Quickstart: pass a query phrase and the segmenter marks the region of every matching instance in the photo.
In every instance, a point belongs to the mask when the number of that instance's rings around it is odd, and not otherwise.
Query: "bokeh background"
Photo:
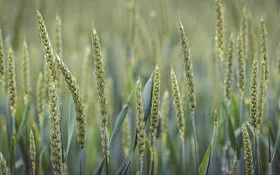
[[[32,93],[31,123],[38,123],[36,105],[36,83],[39,73],[44,71],[44,56],[36,21],[36,9],[39,9],[43,16],[53,45],[55,40],[55,19],[57,14],[61,17],[62,39],[62,58],[76,78],[82,93],[87,100],[87,125],[86,158],[85,173],[90,174],[95,171],[102,158],[99,117],[91,45],[91,32],[93,21],[101,40],[101,45],[105,64],[107,91],[109,101],[110,115],[109,130],[112,131],[116,119],[123,105],[134,87],[136,80],[140,76],[144,84],[153,71],[155,64],[159,64],[161,75],[161,95],[166,90],[170,92],[170,66],[174,68],[180,85],[184,90],[184,74],[183,57],[179,43],[179,38],[177,30],[178,19],[180,18],[185,28],[192,54],[197,100],[196,118],[199,155],[199,161],[202,159],[211,139],[213,128],[213,114],[215,109],[219,108],[219,83],[217,66],[218,62],[215,37],[216,31],[216,13],[214,0],[139,0],[138,3],[135,39],[136,47],[134,55],[130,54],[130,37],[131,21],[130,17],[131,1],[126,0],[6,0],[0,0],[0,27],[2,31],[3,40],[10,42],[15,52],[16,66],[16,74],[19,110],[18,115],[23,112],[22,97],[22,75],[21,71],[22,44],[25,38],[29,46],[29,52]],[[268,51],[270,63],[269,95],[271,99],[271,107],[267,114],[273,115],[273,127],[276,134],[277,132],[279,116],[277,105],[274,103],[279,90],[279,75],[278,71],[280,27],[279,22],[279,0],[223,0],[225,28],[225,44],[232,32],[236,37],[239,31],[242,12],[242,8],[246,7],[249,19],[249,32],[253,38],[254,47],[249,43],[248,49],[255,47],[256,53],[259,54],[259,21],[263,16],[268,32]],[[168,160],[167,166],[159,165],[159,174],[175,174],[179,158],[179,140],[173,103],[170,102],[169,126],[175,152],[166,151],[161,158]],[[188,105],[185,105],[186,131],[187,169],[189,174],[193,173],[190,167],[194,167],[191,124]],[[223,129],[220,128],[210,172],[212,174],[220,174],[222,170],[223,144]],[[70,94],[66,85],[62,84],[60,93],[61,101],[61,113],[63,120],[62,126],[66,141],[68,130],[69,100]],[[124,158],[121,133],[111,153],[111,171],[116,172]],[[77,174],[79,170],[79,164],[77,159],[79,152],[74,133],[70,148],[68,162],[69,174]],[[245,101],[250,99],[249,91],[251,63],[253,59],[249,50],[246,71],[246,82]],[[239,92],[237,84],[237,58],[235,53],[234,60],[233,83],[233,89],[237,102],[239,99]],[[133,141],[135,133],[135,117],[134,94],[130,111],[130,132]],[[2,129],[0,150],[7,158],[8,150],[4,129]],[[5,123],[5,102],[2,97],[0,101],[0,114],[2,123]],[[133,159],[131,171],[136,173],[139,161],[136,153]],[[20,154],[17,154],[17,173],[24,169]],[[264,118],[263,127],[263,134],[267,134],[267,126],[268,120]],[[249,119],[249,106],[247,102],[244,114],[245,118]],[[263,166],[267,161],[267,151],[263,154]],[[44,134],[46,144],[48,135],[47,129]],[[266,151],[267,139],[263,145]],[[45,116],[48,116],[47,107]]]

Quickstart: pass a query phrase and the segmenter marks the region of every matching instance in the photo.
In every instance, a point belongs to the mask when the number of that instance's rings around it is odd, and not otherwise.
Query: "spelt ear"
[[[218,55],[220,60],[223,61],[224,57],[224,25],[223,18],[222,5],[221,0],[216,0],[216,19],[217,23],[216,28],[216,37],[217,47]]]
[[[255,131],[258,131],[259,129],[257,118],[257,98],[258,90],[257,92],[258,80],[258,63],[256,57],[253,62],[252,72],[251,77],[251,88],[250,92],[251,94],[251,98],[250,111],[251,123]]]
[[[5,71],[4,64],[5,66],[4,61],[4,55],[3,46],[2,31],[0,27],[0,86],[3,86],[4,84]]]
[[[226,88],[226,94],[227,100],[230,100],[231,96],[232,86],[232,73],[233,57],[234,41],[234,39],[233,34],[231,34],[229,39],[228,50],[228,57],[226,61],[227,63],[227,67],[225,84]]]
[[[159,118],[159,114],[160,98],[160,73],[158,65],[156,65],[154,73],[153,82],[152,102],[151,115],[151,134],[153,139],[155,139],[156,135]]]
[[[22,71],[23,79],[23,86],[24,100],[24,104],[28,103],[27,102],[28,97],[32,94],[30,94],[31,92],[30,76],[29,69],[29,62],[28,47],[26,41],[24,41],[23,46],[23,54],[22,67],[23,73]]]
[[[108,108],[106,96],[105,91],[105,73],[101,51],[100,41],[96,30],[94,27],[94,23],[93,25],[92,32],[92,48],[94,55],[92,56],[96,59],[94,60],[95,66],[95,71],[97,83],[98,99],[99,104],[99,108],[101,115],[101,122],[102,122],[101,126],[101,130],[102,146],[104,156],[106,159],[108,164],[110,152],[109,149],[109,137],[107,128],[108,114]]]
[[[57,91],[57,90],[52,80],[49,83],[49,89],[50,117],[50,122],[51,126],[50,135],[51,153],[50,158],[53,169],[53,173],[57,175],[61,174],[62,166],[62,152],[61,141],[62,143],[61,136],[61,132],[60,128],[61,124],[61,120],[59,106]]]
[[[244,125],[243,123],[242,128],[243,141],[244,151],[244,155],[245,165],[246,173],[247,175],[251,175],[255,174],[253,172],[253,159],[252,152],[251,143],[248,131],[245,123]]]
[[[196,105],[195,93],[195,89],[193,73],[192,66],[192,60],[190,51],[190,47],[189,47],[187,38],[185,33],[184,28],[181,22],[179,20],[178,29],[180,40],[180,42],[184,57],[185,72],[187,81],[189,97],[190,109],[193,111]]]
[[[257,109],[257,124],[258,132],[259,132],[262,121],[264,110],[264,99],[265,83],[265,62],[263,61],[261,61],[259,68],[259,77],[258,82],[259,86],[258,90]]]
[[[45,103],[44,98],[44,91],[45,93],[44,89],[43,76],[41,72],[40,72],[38,77],[37,84],[36,94],[37,100],[37,107],[39,122],[40,128],[44,127],[43,126],[44,116],[44,106],[47,106],[43,103]]]
[[[15,66],[15,62],[12,49],[10,46],[8,53],[8,96],[10,104],[10,108],[11,112],[13,118],[15,118],[16,110],[16,102],[17,98],[16,89]]]
[[[269,66],[267,48],[267,31],[265,25],[263,17],[260,21],[260,26],[261,42],[260,41],[261,49],[261,59],[264,63],[265,75],[264,73],[265,78],[265,82],[267,87],[268,80]]]
[[[181,100],[180,92],[176,76],[174,71],[172,67],[171,70],[171,77],[172,91],[175,107],[176,105],[176,114],[178,126],[180,133],[182,138],[184,138],[184,127],[185,129],[184,122],[184,113]]]
[[[56,37],[55,48],[56,52],[61,58],[62,56],[62,45],[61,30],[61,20],[59,15],[58,14],[56,15],[55,26],[56,35],[55,39]]]
[[[64,79],[68,86],[69,91],[70,90],[75,106],[75,110],[77,125],[77,135],[79,144],[81,149],[84,148],[85,140],[85,134],[86,130],[85,125],[85,115],[82,97],[81,96],[78,84],[77,85],[76,79],[72,74],[68,68],[56,53],[56,57],[57,64],[64,77]]]
[[[239,33],[237,40],[238,40],[238,46],[237,50],[238,54],[238,62],[239,70],[238,68],[239,81],[238,85],[240,89],[240,92],[243,94],[245,90],[245,68],[244,51],[244,43],[242,33]]]
[[[57,81],[57,68],[54,56],[54,52],[52,47],[51,44],[45,23],[43,18],[40,12],[37,9],[37,19],[38,31],[39,29],[40,36],[45,53],[45,56],[48,68],[49,68],[50,74],[55,85],[56,85]]]
[[[30,158],[32,166],[32,171],[33,173],[31,174],[35,175],[36,161],[36,148],[34,136],[32,130],[30,130],[29,135],[29,142],[30,154]]]
[[[137,125],[136,123],[137,129],[137,139],[138,149],[139,147],[140,160],[143,160],[145,147],[145,130],[144,113],[143,109],[142,94],[142,87],[141,83],[140,78],[139,78],[136,84],[136,109]]]

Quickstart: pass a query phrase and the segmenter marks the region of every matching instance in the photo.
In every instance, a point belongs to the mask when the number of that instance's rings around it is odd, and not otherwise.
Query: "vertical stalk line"
[[[226,144],[226,153],[227,167],[227,171],[230,171],[230,166],[231,162],[230,157],[229,151],[230,153],[230,140],[228,131],[229,129],[230,116],[230,102],[228,99],[226,109],[226,116],[225,114],[226,118],[225,123],[226,139],[225,146]]]
[[[240,122],[241,126],[244,122],[243,112],[244,102],[244,92],[241,92],[240,95],[240,120],[241,124]]]
[[[198,175],[198,156],[197,143],[196,130],[194,116],[194,110],[192,110],[191,113],[192,126],[194,139],[195,154],[196,160],[196,174]]]
[[[254,151],[253,160],[254,158],[253,163],[253,167],[256,167],[257,161],[256,163],[257,159],[257,140],[256,136],[257,138],[256,134],[257,135],[255,131],[254,133]]]
[[[261,173],[261,166],[260,161],[259,146],[259,135],[258,133],[256,137],[257,151],[257,156],[256,154],[257,158],[257,164],[258,174],[260,175]]]
[[[271,152],[270,147],[271,147],[270,132],[270,128],[268,131],[268,157],[269,155],[268,162],[268,175],[272,175],[272,163]],[[278,135],[277,138],[276,143],[277,145],[278,139]],[[269,126],[271,126],[271,122],[269,122]]]
[[[84,148],[80,148],[80,175],[84,175]]]
[[[268,164],[268,175],[271,175],[272,173],[272,161],[273,159],[271,157],[271,152],[270,148],[271,150],[270,130],[270,126],[272,126],[272,119],[270,115],[269,114],[270,111],[269,106],[269,101],[268,88],[267,83],[265,87],[265,91],[267,102],[267,116],[269,121],[267,122],[269,122],[268,135],[269,144],[268,151],[268,157],[269,155]],[[276,144],[279,143],[277,142],[278,140],[278,135],[276,141],[275,145]]]
[[[143,175],[143,159],[141,159],[140,162],[140,174],[138,175]]]
[[[244,93],[241,93],[240,102],[241,100],[240,107],[240,125],[241,127],[244,122],[243,112],[244,100]],[[239,171],[242,175],[244,173],[243,171],[243,165],[241,160],[243,159],[243,153],[244,152],[240,151],[240,159],[239,164],[242,165],[242,166],[239,166]]]
[[[254,159],[254,169],[255,171],[256,169],[255,174],[260,174],[261,171],[259,157],[260,159],[259,154],[259,133],[254,133],[254,157],[253,155]]]
[[[182,144],[181,147],[181,151],[182,155],[181,153],[182,158],[181,156],[182,164],[182,174],[185,174],[185,150],[184,139],[182,135],[181,136],[181,140]]]
[[[150,159],[149,174],[150,175],[152,175],[152,173],[154,165],[154,158],[155,144],[155,137],[151,136],[151,146],[152,146]]]
[[[109,167],[109,162],[107,154],[108,151],[106,146],[105,147],[105,151],[104,151],[106,155],[105,154],[105,159],[106,163],[105,161],[106,165],[106,175],[109,175],[109,169],[108,165]],[[103,132],[104,132],[103,135],[104,133],[105,141],[105,146],[107,142],[108,137],[107,139],[107,132],[106,127]]]

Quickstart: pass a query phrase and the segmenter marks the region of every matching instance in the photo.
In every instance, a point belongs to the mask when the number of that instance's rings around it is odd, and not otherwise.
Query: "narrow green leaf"
[[[94,175],[102,175],[103,166],[105,161],[105,158],[103,158],[95,172]]]
[[[72,99],[70,96],[69,105],[69,110],[68,125],[68,131],[67,144],[65,156],[65,163],[67,160],[69,151],[71,142],[75,128],[75,121],[76,121],[74,117],[75,113],[74,104]]]
[[[274,159],[276,153],[276,151],[279,156],[280,154],[280,122],[279,120],[278,128],[278,132],[276,141],[272,144],[274,144],[272,152],[272,156],[270,162],[271,162],[271,164]],[[271,133],[273,133],[272,131]]]
[[[143,92],[143,96],[142,98],[143,102],[144,118],[145,124],[146,124],[149,118],[151,109],[152,91],[153,83],[153,72],[149,79],[146,83]],[[137,138],[135,133],[135,139],[134,144],[131,149],[129,155],[125,158],[120,167],[117,174],[120,175],[127,171],[130,164],[131,158],[137,145]]]
[[[143,91],[143,105],[144,115],[144,119],[146,122],[150,114],[151,110],[152,93],[153,83],[153,77],[154,73],[152,73],[150,77],[146,83]]]
[[[149,165],[148,169],[149,175],[150,175],[150,169],[153,168],[151,164],[151,160],[152,148],[147,137],[145,139],[145,150],[147,161],[146,159],[146,164]]]
[[[119,116],[118,117],[115,125],[113,131],[110,142],[110,147],[111,149],[114,144],[116,137],[120,130],[123,122],[127,113],[129,108],[128,104],[129,104],[131,100],[132,92],[127,99],[127,101],[123,108],[119,114]],[[95,173],[102,173],[102,171],[103,165],[105,160],[103,158],[96,170]]]
[[[228,121],[229,127],[229,134],[231,145],[235,150],[236,145],[236,141],[235,134],[234,136],[235,131],[232,120],[231,119],[230,117]]]
[[[128,168],[130,164],[131,160],[134,150],[135,149],[131,149],[128,155],[124,160],[122,163],[122,164],[118,170],[117,175],[124,175]]]
[[[157,151],[155,151],[154,154],[154,175],[157,175],[158,173],[158,162]]]
[[[238,102],[237,102],[235,97],[234,94],[231,97],[231,109],[230,113],[233,119],[232,123],[235,128],[240,125],[240,112]]]
[[[212,144],[210,144],[205,154],[199,167],[199,175],[206,175],[207,173],[210,161],[212,148]]]
[[[28,118],[31,106],[31,101],[32,100],[28,99],[27,103],[26,103],[24,111],[20,125],[17,132],[18,132],[17,137],[17,141],[22,137],[24,137],[25,138],[24,141],[26,141],[26,138],[23,135],[24,133],[25,135],[27,130],[28,132],[27,128],[28,122]]]
[[[118,117],[114,128],[113,131],[111,138],[110,145],[110,149],[112,146],[112,144],[113,146],[116,138],[117,133],[118,134],[120,130],[124,120],[129,108],[128,105],[129,104],[125,104]]]
[[[43,148],[40,154],[39,159],[39,172],[45,172],[45,171],[47,167],[47,164],[46,161],[47,163],[46,158],[47,160],[46,155],[46,148]]]

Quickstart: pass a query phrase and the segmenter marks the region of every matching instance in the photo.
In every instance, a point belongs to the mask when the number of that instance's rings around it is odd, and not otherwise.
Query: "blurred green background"
[[[153,71],[155,63],[159,64],[161,75],[161,96],[165,90],[170,90],[170,66],[174,68],[179,82],[182,87],[184,82],[183,76],[184,72],[183,57],[179,43],[177,28],[179,16],[185,28],[192,54],[197,99],[196,118],[199,153],[199,161],[202,159],[211,139],[213,128],[213,114],[215,109],[222,110],[218,97],[219,82],[217,66],[218,62],[215,39],[216,21],[215,0],[139,0],[138,5],[136,39],[136,51],[132,57],[129,48],[130,15],[131,1],[125,0],[0,0],[0,27],[2,31],[3,40],[11,42],[15,55],[16,62],[18,102],[19,106],[18,116],[22,115],[23,109],[21,64],[22,52],[22,44],[25,38],[29,46],[29,52],[32,93],[31,124],[37,122],[36,98],[36,83],[39,72],[43,72],[44,62],[44,55],[36,22],[36,9],[39,9],[43,16],[53,45],[55,40],[55,19],[57,14],[61,17],[62,37],[62,58],[73,74],[81,88],[81,93],[88,99],[87,110],[86,160],[85,173],[92,174],[102,159],[102,154],[100,140],[100,123],[99,119],[95,79],[91,46],[91,31],[93,21],[101,40],[101,45],[105,64],[107,92],[111,114],[109,125],[110,133],[112,130],[116,119],[128,96],[133,90],[137,78],[141,75],[144,84]],[[277,95],[279,76],[278,72],[280,28],[279,21],[279,0],[223,0],[225,28],[225,47],[231,32],[236,36],[239,32],[242,8],[246,7],[249,19],[249,31],[255,38],[256,51],[259,55],[259,21],[262,16],[265,21],[268,33],[268,44],[270,65],[269,95],[271,99],[271,107],[268,114],[272,114],[274,119],[273,127],[276,134],[279,117],[278,107],[274,100],[277,102]],[[160,174],[176,174],[176,163],[175,159],[179,160],[179,140],[173,103],[170,102],[170,128],[175,150],[176,157],[172,157],[173,154],[167,151],[162,158],[170,161],[167,167],[159,164]],[[61,99],[61,114],[63,118],[62,126],[66,141],[68,130],[69,102],[70,94],[67,88],[63,83],[60,93]],[[220,127],[218,140],[214,152],[213,163],[210,170],[211,174],[220,174],[222,170],[223,129]],[[123,148],[120,134],[118,140],[111,153],[111,171],[116,172],[124,158]],[[69,174],[78,174],[79,166],[77,159],[79,151],[75,135],[72,140],[68,161]],[[186,124],[186,152],[191,154],[193,148],[191,144],[192,136],[190,115],[186,104],[185,110]],[[246,68],[246,84],[245,101],[249,99],[251,62],[253,59],[249,53]],[[237,55],[234,55],[233,88],[235,99],[239,101],[237,82]],[[129,114],[131,118],[131,135],[134,140],[135,130],[135,117],[134,94]],[[0,150],[6,158],[8,154],[7,142],[5,140],[5,129],[2,128]],[[5,101],[2,97],[0,101],[0,115],[5,123]],[[138,156],[133,157],[132,172],[135,173],[138,169]],[[193,155],[187,155],[187,169],[194,166]],[[18,168],[17,173],[23,170],[20,154],[17,154]],[[168,29],[168,35],[164,37],[163,28],[166,21]],[[245,118],[249,119],[249,105],[246,103]],[[263,121],[264,134],[267,134],[267,118]],[[266,165],[267,151],[263,155],[263,164]],[[48,136],[47,130],[44,134],[46,143]],[[262,146],[266,147],[267,139]],[[190,169],[189,174],[195,173]],[[46,108],[46,117],[49,115]],[[248,49],[252,47],[249,42]],[[83,71],[88,71],[85,75]]]

